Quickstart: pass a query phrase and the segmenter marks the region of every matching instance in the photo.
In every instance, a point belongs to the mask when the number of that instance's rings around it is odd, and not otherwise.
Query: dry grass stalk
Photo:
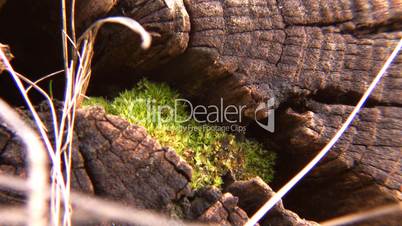
[[[34,155],[29,156],[31,160],[40,163],[43,159],[46,161],[49,155],[52,166],[51,172],[50,205],[50,219],[52,225],[71,225],[71,216],[72,212],[71,203],[70,179],[71,169],[71,154],[75,114],[76,109],[77,109],[88,84],[91,72],[90,68],[92,61],[94,42],[99,29],[104,23],[116,23],[124,25],[141,35],[143,41],[141,46],[145,48],[149,47],[151,42],[151,36],[136,22],[128,18],[118,17],[104,19],[96,22],[80,37],[78,41],[75,37],[75,26],[73,17],[71,27],[73,36],[71,39],[67,34],[66,1],[62,0],[63,34],[63,53],[65,65],[64,73],[65,71],[66,85],[64,99],[64,104],[60,119],[56,114],[56,109],[52,100],[47,93],[38,86],[37,83],[60,72],[57,72],[35,82],[32,82],[28,79],[14,71],[2,49],[0,57],[4,65],[4,69],[10,72],[10,73],[27,104],[33,116],[36,125],[45,144],[48,156]],[[53,122],[53,128],[55,140],[51,142],[47,133],[49,130],[43,123],[30,100],[28,94],[32,88],[36,90],[45,97],[51,110]],[[33,194],[28,205],[33,209],[34,204],[36,211],[31,211],[28,220],[33,225],[47,225],[46,219],[37,217],[44,214],[48,208],[40,205],[39,201],[43,202],[43,197],[37,195],[38,190],[32,189]],[[48,179],[48,169],[42,170],[40,174],[37,166],[33,165],[34,171],[29,171],[31,177],[40,182]],[[33,136],[23,133],[19,134],[24,142],[28,145],[27,148],[38,148],[38,142],[35,146],[32,140]],[[30,85],[27,89],[23,84],[22,80]],[[62,176],[64,167],[66,177]],[[73,0],[71,5],[75,6],[75,1]],[[43,186],[37,186],[36,189],[43,188]],[[42,189],[42,194],[48,189]],[[74,10],[71,15],[74,17]],[[73,53],[71,57],[68,53]]]

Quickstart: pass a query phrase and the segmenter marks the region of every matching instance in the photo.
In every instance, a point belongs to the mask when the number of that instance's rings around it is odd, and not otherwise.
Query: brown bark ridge
[[[116,4],[117,0],[80,0],[75,2],[75,23],[78,34],[80,34],[93,23],[97,20],[103,17],[111,11]],[[67,1],[68,7],[71,3],[71,0]]]
[[[380,15],[381,11],[370,11],[362,14],[358,7],[348,11],[344,10],[334,11],[331,7],[338,6],[342,3],[330,1],[319,1],[317,11],[323,13],[318,15],[315,24],[309,23],[312,16],[301,6],[305,2],[291,1],[204,1],[189,0],[186,4],[191,20],[191,36],[187,51],[168,67],[172,77],[184,80],[181,85],[190,95],[198,97],[202,93],[202,98],[213,102],[222,95],[230,102],[257,106],[270,97],[275,97],[281,102],[293,95],[306,96],[328,88],[333,88],[339,93],[361,93],[367,86],[368,81],[376,74],[402,35],[400,31],[389,28],[388,32],[372,31],[376,25],[381,28],[381,24],[360,24],[350,31],[335,16],[347,21],[350,15],[358,21],[369,16]],[[399,71],[397,63],[388,73],[388,77],[372,97],[375,100],[390,104],[399,104],[400,86]],[[400,25],[397,21],[400,16],[398,3],[390,3],[387,16],[389,23]],[[312,3],[304,7],[317,6]],[[394,92],[383,92],[384,88]],[[217,87],[226,87],[223,91]],[[207,88],[210,92],[201,92]],[[335,13],[327,15],[328,11]],[[298,14],[305,14],[304,18]]]
[[[86,111],[79,111],[77,121],[76,129],[79,141],[79,149],[83,156],[85,163],[85,168],[94,185],[95,193],[104,197],[108,197],[142,208],[157,209],[162,210],[168,208],[168,205],[190,193],[189,181],[191,180],[192,170],[188,164],[183,161],[171,150],[163,148],[147,134],[144,128],[132,125],[125,121],[116,117],[111,116],[107,116],[103,110],[99,108],[93,108]]]
[[[215,202],[204,202],[204,209],[196,215],[188,210],[197,208],[197,203],[190,202],[196,198],[189,184],[192,176],[192,168],[171,149],[162,147],[153,139],[149,136],[144,128],[133,125],[118,117],[105,114],[104,109],[97,107],[91,108],[78,110],[72,156],[73,161],[71,174],[73,190],[83,192],[118,202],[124,205],[129,205],[143,209],[149,209],[173,216],[190,220],[197,220],[207,222],[219,222],[225,225],[243,225],[248,219],[247,214],[237,206],[237,199],[229,194],[222,195],[218,190]],[[0,120],[0,173],[17,176],[25,178],[27,174],[25,167],[25,150],[20,139]],[[24,194],[0,188],[0,205],[22,205],[25,199]],[[45,105],[39,105],[40,117],[44,120],[46,125],[52,125],[49,110]],[[207,194],[198,192],[197,197],[204,200],[211,200]],[[21,115],[26,118],[27,122],[33,125],[26,111],[21,111]],[[106,222],[98,222],[94,225],[106,224]],[[219,202],[224,206],[218,208]],[[50,136],[53,131],[49,131]],[[78,209],[77,214],[81,213]]]
[[[239,198],[239,207],[246,211],[250,216],[254,213],[268,201],[275,193],[261,178],[257,177],[246,181],[236,181],[231,184],[224,189],[228,192]],[[302,219],[296,214],[291,211],[284,208],[282,201],[274,206],[264,218],[260,221],[260,225],[265,226],[273,225],[290,226],[298,225],[309,226],[317,226],[320,224]]]
[[[220,190],[214,187],[206,187],[195,191],[195,195],[191,199],[187,210],[187,214],[190,218],[197,219],[202,222],[211,222],[215,223],[219,225],[234,225],[239,226],[243,225],[247,222],[248,218],[246,213],[242,209],[238,207],[238,198],[229,193],[222,194]]]

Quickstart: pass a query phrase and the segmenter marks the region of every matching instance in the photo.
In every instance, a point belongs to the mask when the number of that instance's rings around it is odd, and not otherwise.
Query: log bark
[[[194,194],[189,184],[192,177],[192,168],[171,149],[161,147],[158,142],[150,137],[144,128],[131,124],[116,116],[106,115],[102,108],[96,107],[77,111],[77,121],[75,130],[72,157],[73,161],[71,175],[73,190],[83,192],[119,202],[124,205],[130,205],[137,208],[154,210],[171,216],[189,220],[213,223],[218,222],[222,225],[243,225],[248,219],[247,214],[237,206],[237,199],[228,193],[224,195],[215,189],[215,200],[211,201],[207,193],[197,192],[197,198],[203,200],[203,210],[196,213],[190,210],[199,209],[200,203],[189,201],[195,199]],[[19,137],[16,137],[0,119],[0,173],[18,176],[24,179],[27,174],[25,166],[25,150]],[[0,205],[23,205],[25,199],[24,195],[10,190],[0,189]],[[40,116],[48,125],[52,124],[49,112],[45,105],[40,105]],[[29,117],[29,113],[21,110],[21,115],[34,126]],[[110,225],[112,222],[91,222],[91,225]],[[75,213],[81,213],[78,208]],[[90,225],[88,222],[81,225]],[[50,137],[52,133],[50,129],[49,133]],[[222,204],[221,208],[217,208]]]
[[[402,145],[401,141],[402,127],[401,108],[389,106],[376,106],[362,109],[358,116],[346,133],[337,143],[325,159],[289,194],[285,200],[288,207],[304,217],[311,218],[319,221],[361,210],[365,210],[390,203],[397,203],[401,201],[401,194],[400,185],[402,180],[401,161]],[[301,113],[289,108],[280,114],[283,129],[269,138],[288,149],[288,156],[295,160],[289,166],[289,159],[282,159],[288,163],[281,162],[279,168],[291,172],[288,177],[283,177],[283,182],[289,179],[289,176],[294,174],[322,148],[326,145],[339,128],[353,109],[353,106],[341,105],[330,105],[314,101],[309,101],[304,105],[305,111]],[[361,225],[398,225],[402,218],[401,213],[362,223]]]
[[[293,96],[309,96],[321,90],[332,89],[341,94],[354,93],[360,94],[367,86],[368,81],[377,73],[402,35],[399,30],[392,30],[391,25],[378,24],[379,28],[389,29],[389,32],[372,31],[367,28],[374,25],[364,23],[352,30],[345,30],[344,25],[329,15],[327,21],[334,21],[327,24],[323,13],[318,22],[312,25],[309,21],[313,17],[301,7],[297,7],[296,1],[270,1],[266,2],[254,1],[239,2],[235,1],[188,1],[186,5],[191,19],[191,37],[187,51],[169,66],[163,69],[171,73],[167,77],[177,82],[182,81],[180,85],[192,96],[198,97],[202,93],[202,98],[214,102],[222,96],[234,103],[242,103],[257,106],[271,97],[276,97],[280,103]],[[399,104],[400,86],[399,71],[400,57],[382,85],[371,98],[385,104]],[[390,21],[398,21],[400,7],[396,3],[389,6],[389,14]],[[356,7],[350,14],[358,21],[369,16],[381,14],[377,11],[362,15]],[[340,3],[327,3],[323,0],[320,11],[331,11],[333,5],[340,7]],[[343,10],[335,15],[348,22],[348,10]],[[299,17],[300,24],[295,22],[299,14],[306,14],[304,17]],[[217,87],[227,87],[223,91]],[[209,88],[211,92],[201,92]],[[381,90],[393,90],[385,93]]]
[[[160,70],[168,80],[182,88],[186,94],[203,103],[217,104],[222,96],[227,104],[247,105],[250,118],[258,106],[274,96],[281,116],[277,126],[277,132],[272,135],[260,131],[261,140],[276,148],[280,154],[287,155],[278,177],[288,178],[300,169],[334,134],[382,66],[402,36],[400,17],[401,3],[381,1],[374,3],[363,1],[320,1],[316,2],[294,1],[203,1],[189,0],[186,5],[191,21],[190,41],[186,52]],[[402,77],[402,56],[400,55],[389,69],[385,78],[370,98],[360,118],[344,137],[343,145],[338,145],[332,155],[318,168],[313,175],[330,171],[332,176],[308,177],[303,185],[298,186],[289,200],[285,199],[302,216],[310,219],[321,220],[381,205],[400,201],[401,166],[400,155],[402,148],[400,141],[402,120],[400,116]],[[401,220],[401,214],[366,224],[373,225],[397,225]],[[318,102],[313,111],[308,101]],[[290,105],[294,112],[287,111]],[[294,172],[288,169],[294,166]],[[370,196],[371,202],[365,202]],[[373,19],[381,16],[380,20]]]
[[[75,10],[75,22],[78,35],[80,34],[93,23],[97,20],[101,18],[106,16],[113,8],[117,4],[116,0],[80,0],[76,1]],[[67,5],[71,5],[71,0],[69,0]]]
[[[224,190],[228,192],[239,198],[239,206],[246,211],[250,216],[260,209],[275,193],[263,180],[257,177],[246,181],[236,181],[231,184]],[[276,204],[260,222],[260,225],[265,226],[275,225],[288,226],[298,225],[309,226],[319,226],[316,222],[309,221],[301,218],[293,212],[284,208],[282,201],[281,201]]]

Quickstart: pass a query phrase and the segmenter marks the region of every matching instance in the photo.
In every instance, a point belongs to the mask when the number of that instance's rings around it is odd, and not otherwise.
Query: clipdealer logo
[[[275,108],[274,110],[275,102],[275,98],[272,98],[268,100],[267,103],[261,103],[256,109],[254,113],[256,123],[262,128],[272,133],[276,132],[275,131]],[[266,124],[259,122],[257,115],[259,111],[265,111],[267,114],[267,120]]]
[[[150,121],[158,125],[171,121],[183,124],[183,127],[187,121],[193,120],[198,123],[207,123],[212,125],[205,125],[200,128],[211,128],[215,130],[238,132],[245,132],[245,126],[241,126],[244,119],[244,111],[248,108],[244,105],[239,106],[235,105],[225,105],[222,97],[218,105],[193,105],[188,99],[175,99],[174,106],[168,105],[159,105],[157,101],[153,99],[138,99],[134,102],[145,102],[147,107],[147,114],[145,118],[142,122],[146,121]],[[262,128],[274,134],[275,128],[275,98],[271,98],[265,103],[260,103],[254,111],[254,118],[256,123]],[[179,106],[182,106],[185,105],[189,112],[188,116],[184,118],[179,116],[178,112]],[[263,123],[258,119],[260,114],[265,115]],[[196,128],[183,128],[190,130]],[[215,126],[221,124],[223,126]]]

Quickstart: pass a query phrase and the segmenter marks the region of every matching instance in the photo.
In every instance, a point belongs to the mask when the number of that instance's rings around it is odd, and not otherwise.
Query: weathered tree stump
[[[402,4],[398,1],[373,1],[355,0],[351,1],[251,0],[244,1],[234,0],[174,0],[170,1],[154,0],[131,1],[131,0],[96,2],[78,1],[79,7],[77,18],[79,30],[98,17],[125,15],[137,20],[153,35],[153,45],[149,51],[139,50],[139,37],[125,28],[109,26],[102,31],[99,39],[94,67],[93,86],[97,89],[107,89],[115,82],[127,87],[143,76],[169,82],[179,88],[185,95],[205,104],[219,103],[222,96],[226,104],[247,105],[246,116],[253,120],[255,108],[274,96],[279,114],[276,133],[270,134],[255,130],[262,141],[277,148],[280,159],[286,157],[294,171],[285,164],[278,173],[290,176],[324,145],[340,126],[342,122],[378,72],[402,35]],[[401,137],[402,120],[400,116],[402,103],[402,56],[399,56],[389,69],[387,75],[371,97],[356,121],[333,151],[309,177],[285,200],[304,217],[318,220],[401,200]],[[402,220],[400,215],[382,219],[369,225],[395,225]],[[310,200],[315,200],[316,206],[309,206]],[[37,7],[39,11],[47,8]]]
[[[168,62],[161,67],[157,64],[143,70],[137,62],[125,57],[125,70],[131,71],[135,77],[136,72],[145,73],[164,81],[168,81],[180,88],[185,94],[200,102],[207,104],[219,103],[220,97],[224,98],[226,104],[248,105],[247,116],[253,117],[255,108],[274,96],[278,108],[284,113],[280,118],[277,133],[262,139],[297,159],[294,170],[298,169],[322,147],[336,131],[380,69],[402,36],[402,7],[399,2],[379,1],[373,3],[365,1],[251,1],[189,0],[184,2],[180,11],[186,10],[190,19],[190,38],[185,52],[176,57],[168,58]],[[371,97],[361,115],[333,152],[294,194],[304,194],[288,201],[292,207],[298,209],[302,216],[319,220],[401,200],[401,193],[399,185],[402,181],[401,174],[401,129],[402,121],[399,116],[402,92],[402,55],[389,68],[387,75]],[[396,225],[402,216],[383,219],[389,225]],[[329,166],[334,166],[329,170],[334,177],[323,176],[316,180],[314,175],[324,175]],[[113,61],[106,53],[100,62]],[[308,205],[311,199],[320,204],[313,207]],[[122,48],[116,48],[121,54],[129,52]],[[329,200],[323,197],[330,197],[335,200],[328,204]],[[333,194],[343,198],[336,198],[327,194]],[[364,202],[369,196],[372,202]],[[327,184],[327,189],[318,189]],[[165,24],[162,19],[159,24]],[[165,46],[170,46],[166,40]]]

